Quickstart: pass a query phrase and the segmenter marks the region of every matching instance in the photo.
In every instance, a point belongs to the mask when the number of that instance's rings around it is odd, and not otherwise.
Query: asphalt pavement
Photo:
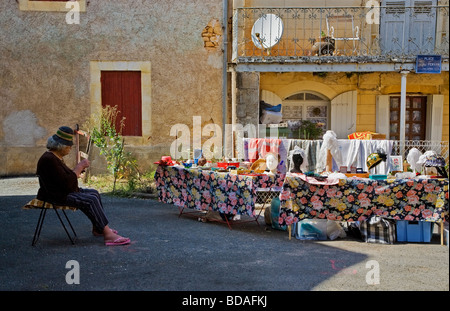
[[[182,291],[184,296],[178,298],[174,303],[181,305],[187,303],[195,304],[196,293],[228,291],[240,292],[291,291],[449,291],[449,250],[447,246],[440,246],[439,236],[434,235],[431,243],[398,243],[393,245],[371,244],[349,237],[332,241],[302,241],[294,238],[290,240],[287,233],[266,226],[263,218],[256,222],[234,225],[231,230],[224,224],[216,222],[200,222],[194,218],[184,216],[178,217],[178,210],[175,206],[164,204],[152,199],[114,197],[104,194],[103,201],[112,228],[117,229],[121,235],[131,238],[132,244],[125,246],[106,247],[102,242],[102,238],[92,236],[90,222],[81,211],[67,212],[79,237],[72,246],[54,213],[48,213],[40,239],[35,247],[30,245],[39,214],[39,210],[25,210],[20,207],[35,197],[38,187],[37,179],[33,177],[0,178],[0,291]]]

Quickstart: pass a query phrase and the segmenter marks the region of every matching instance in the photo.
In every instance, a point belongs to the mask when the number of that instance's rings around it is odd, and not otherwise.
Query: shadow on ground
[[[367,270],[352,268],[358,264],[364,266],[368,255],[309,241],[289,240],[286,232],[268,229],[261,218],[259,227],[255,222],[235,226],[232,231],[224,224],[213,222],[203,223],[189,217],[178,217],[177,207],[160,203],[154,200],[130,199],[102,196],[111,227],[118,229],[120,234],[132,238],[132,243],[127,246],[105,247],[101,237],[93,237],[88,219],[80,212],[67,212],[76,230],[78,237],[75,245],[71,245],[55,214],[48,212],[38,245],[31,247],[31,241],[39,214],[39,210],[22,210],[22,206],[35,196],[0,196],[0,226],[2,233],[0,244],[0,290],[71,290],[220,291],[287,291],[310,290],[339,273],[352,277],[353,288],[368,287],[365,278]],[[80,284],[67,284],[66,276],[71,270],[65,266],[69,260],[76,260],[80,266]]]

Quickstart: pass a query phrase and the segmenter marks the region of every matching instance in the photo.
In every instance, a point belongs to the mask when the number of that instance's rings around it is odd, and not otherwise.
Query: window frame
[[[286,98],[282,102],[282,113],[283,117],[282,122],[286,123],[289,121],[303,121],[307,120],[316,123],[314,120],[318,120],[324,118],[322,117],[312,118],[307,116],[307,109],[309,106],[326,107],[326,125],[323,129],[324,133],[331,128],[331,101],[329,100],[323,95],[319,93],[311,91],[303,91],[292,95]],[[285,118],[283,111],[286,107],[301,107],[301,117],[295,118]],[[315,95],[319,99],[306,99],[307,94]],[[299,95],[303,93],[303,99],[289,99],[289,97],[294,98],[295,95]]]
[[[102,106],[101,97],[101,71],[141,71],[141,87],[142,105],[141,109],[142,119],[142,136],[127,136],[127,143],[135,145],[143,145],[148,144],[148,140],[151,136],[152,130],[152,94],[151,71],[151,61],[90,61],[90,72],[91,114],[100,114]]]
[[[327,130],[330,126],[330,117],[331,101],[329,100],[321,94],[315,92],[307,91],[303,91],[292,95],[286,98],[282,101],[282,113],[283,111],[283,107],[288,106],[301,107],[302,112],[301,114],[301,118],[289,119],[290,120],[313,120],[323,118],[323,117],[312,118],[308,118],[307,113],[307,106],[317,106],[321,107],[326,106],[327,110],[326,114],[327,124]],[[303,94],[303,99],[288,99],[298,94]],[[307,99],[307,94],[315,95],[319,99]],[[287,121],[283,115],[283,122]]]
[[[19,0],[19,9],[22,11],[33,11],[56,12],[69,12],[72,8],[66,8],[66,3],[72,0],[63,1],[65,0],[58,1],[54,0],[55,1],[43,0]],[[80,5],[80,12],[86,12],[87,0],[76,0]]]

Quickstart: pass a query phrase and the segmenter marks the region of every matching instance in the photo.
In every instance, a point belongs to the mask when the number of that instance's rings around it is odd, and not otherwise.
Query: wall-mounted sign
[[[441,73],[441,63],[442,63],[440,55],[417,55],[416,66],[416,73]]]

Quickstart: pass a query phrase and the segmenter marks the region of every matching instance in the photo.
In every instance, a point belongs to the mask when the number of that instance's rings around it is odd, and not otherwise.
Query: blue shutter
[[[436,34],[436,10],[437,0],[388,0],[383,2],[380,13],[381,22],[380,25],[380,47],[384,55],[393,57],[406,56],[411,56],[421,54],[432,54],[434,50]]]
[[[436,0],[428,0],[426,1],[414,1],[414,5],[412,9],[410,23],[409,39],[411,40],[409,47],[410,51],[418,51],[414,54],[430,54],[434,53],[436,28]]]
[[[394,57],[403,55],[406,53],[408,41],[405,41],[407,30],[407,25],[409,22],[409,16],[406,7],[409,3],[409,0],[392,0],[383,2],[380,13],[381,22],[380,23],[380,47],[384,55]]]

